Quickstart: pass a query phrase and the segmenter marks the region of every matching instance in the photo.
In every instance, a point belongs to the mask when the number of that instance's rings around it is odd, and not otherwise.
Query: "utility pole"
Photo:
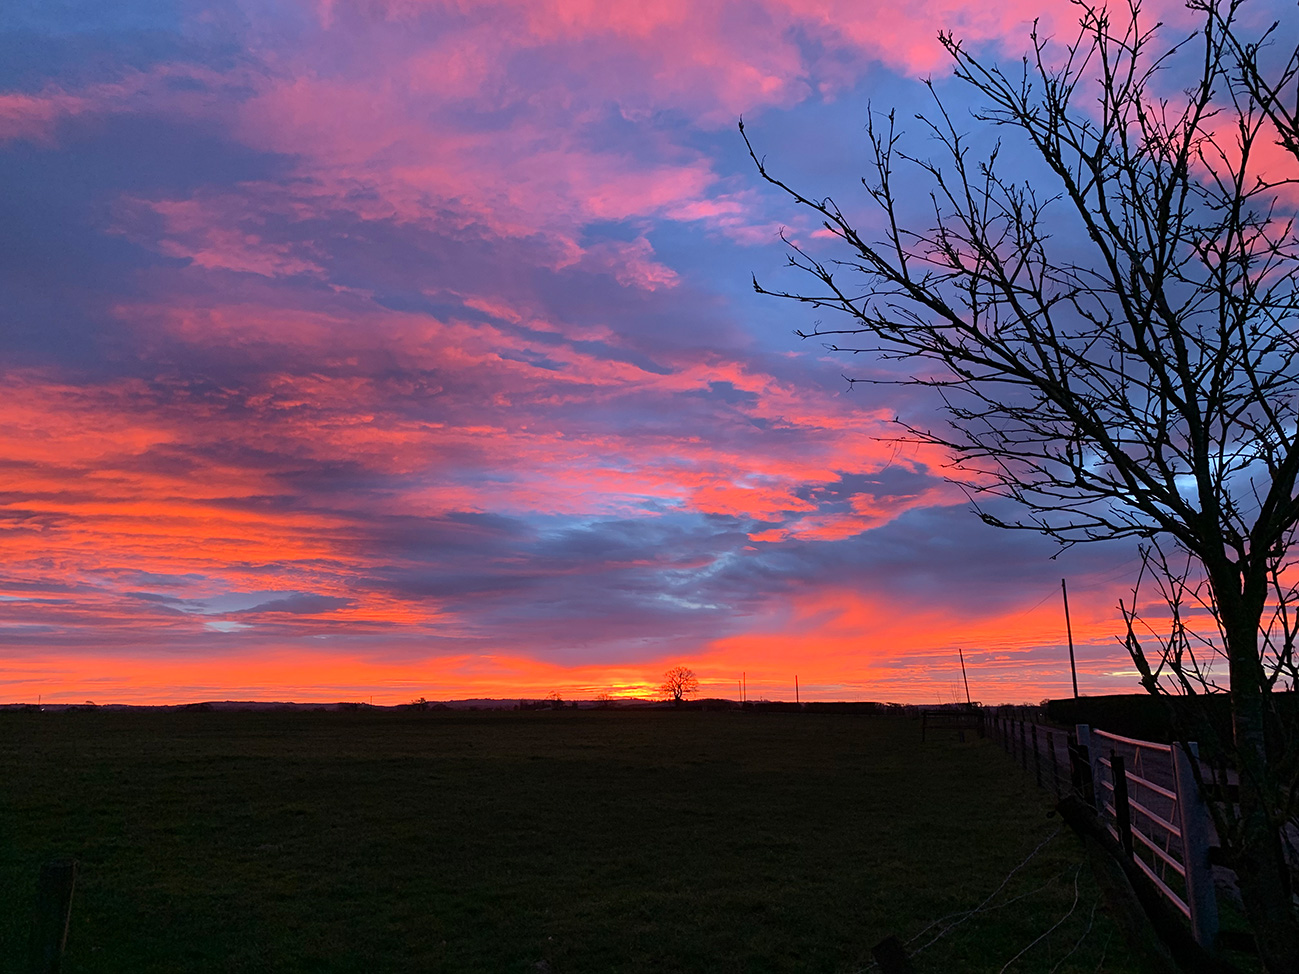
[[[798,678],[796,674],[795,676],[796,701],[796,705],[801,705],[799,694]]]
[[[1074,646],[1072,636],[1068,602],[1066,581],[1063,577],[1061,581],[1069,648],[1070,663],[1073,691],[1073,696],[1076,700],[1079,696],[1077,680]]]
[[[967,699],[967,707],[972,707],[972,705],[964,661],[963,658],[963,650],[958,647],[958,652],[961,664],[963,678]]]
[[[747,673],[742,670],[742,694],[741,692],[742,702],[747,702]]]

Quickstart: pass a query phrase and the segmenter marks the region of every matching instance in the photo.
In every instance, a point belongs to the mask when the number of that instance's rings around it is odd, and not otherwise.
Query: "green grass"
[[[908,942],[934,921],[973,908],[1060,825],[1045,815],[1050,803],[992,743],[919,740],[919,724],[901,719],[815,715],[676,712],[386,713],[100,713],[0,714],[0,970],[21,970],[39,865],[55,855],[75,855],[80,865],[64,972],[302,971],[665,972],[859,971],[871,965],[870,947],[891,933]],[[1071,910],[1070,917],[1009,970],[1050,971],[1077,944],[1058,971],[1126,971],[1125,951],[1101,909],[1079,845],[1065,828],[1007,883],[983,912],[961,923],[913,958],[919,971],[995,971]],[[915,952],[951,919],[911,943]]]

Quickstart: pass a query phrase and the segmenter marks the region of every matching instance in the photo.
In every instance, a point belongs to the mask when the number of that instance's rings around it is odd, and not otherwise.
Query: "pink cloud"
[[[267,277],[301,274],[323,275],[323,268],[305,256],[311,249],[310,241],[270,242],[256,231],[265,218],[267,209],[254,207],[254,199],[244,195],[227,194],[217,197],[164,200],[124,200],[120,211],[132,206],[150,211],[162,219],[162,233],[156,242],[158,251],[168,256],[189,258],[196,266],[208,269],[255,273]]]
[[[654,259],[654,249],[647,239],[642,236],[630,242],[612,241],[587,247],[587,262],[605,268],[623,286],[652,291],[665,287],[674,287],[679,283],[679,277],[673,269]]]
[[[730,127],[738,115],[771,106],[786,107],[852,83],[878,61],[908,72],[935,71],[945,60],[932,36],[943,25],[976,43],[1007,41],[1016,52],[1026,43],[1026,24],[1039,15],[1046,30],[1071,31],[1077,12],[1061,0],[1044,8],[1024,1],[992,7],[940,0],[902,7],[872,7],[840,0],[616,4],[506,0],[471,5],[397,0],[385,3],[333,2],[317,6],[324,34],[295,49],[281,49],[259,72],[242,65],[225,73],[175,64],[127,74],[116,85],[0,96],[0,138],[50,138],[59,119],[90,112],[167,110],[198,118],[232,118],[235,130],[249,145],[298,157],[302,181],[277,208],[345,209],[368,219],[474,221],[504,236],[549,238],[557,267],[581,260],[580,228],[593,221],[653,218],[707,222],[735,240],[767,243],[777,226],[758,212],[755,197],[719,180],[713,161],[653,120],[665,112],[680,113],[694,128]],[[312,261],[271,250],[247,230],[209,220],[202,239],[170,240],[165,248],[207,266],[277,273],[312,269]],[[610,109],[644,129],[641,151],[634,154],[600,145]],[[624,274],[628,286],[665,283],[663,272]],[[835,57],[818,57],[796,38],[811,36]],[[189,200],[158,200],[176,220]],[[253,17],[252,32],[272,30]]]
[[[22,139],[48,143],[52,141],[57,124],[63,120],[81,114],[89,109],[91,101],[86,97],[51,89],[38,94],[12,93],[0,93],[0,141]]]

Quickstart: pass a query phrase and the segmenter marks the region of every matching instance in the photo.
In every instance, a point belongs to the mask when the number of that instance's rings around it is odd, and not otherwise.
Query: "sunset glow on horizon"
[[[1070,35],[1078,17],[1065,0],[988,4],[933,0],[902,6],[829,0],[597,3],[586,0],[210,0],[19,3],[0,17],[0,166],[4,179],[0,433],[0,702],[179,703],[206,699],[307,701],[646,696],[677,663],[693,668],[707,697],[794,698],[884,701],[964,700],[957,649],[963,650],[974,700],[1031,702],[1071,693],[1060,579],[1066,576],[1083,693],[1136,692],[1117,607],[1137,575],[1133,543],[1058,549],[1042,537],[983,526],[933,448],[899,442],[895,416],[935,423],[934,403],[910,388],[847,384],[886,366],[836,356],[793,335],[817,314],[753,294],[751,276],[790,284],[779,230],[811,248],[827,246],[814,225],[760,182],[736,129],[737,118],[780,175],[871,220],[859,190],[868,102],[908,118],[927,104],[922,76],[959,101],[935,31],[948,28],[991,56],[1018,61],[1031,28]],[[1160,13],[1176,27],[1187,11],[1167,2]]]

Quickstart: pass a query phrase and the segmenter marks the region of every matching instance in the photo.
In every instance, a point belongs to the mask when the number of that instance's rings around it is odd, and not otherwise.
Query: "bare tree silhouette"
[[[944,428],[904,423],[903,438],[944,448],[978,515],[991,526],[1039,531],[1062,544],[1131,537],[1142,541],[1148,567],[1160,567],[1173,612],[1174,638],[1144,645],[1126,606],[1127,644],[1147,691],[1195,696],[1220,688],[1230,696],[1233,730],[1224,745],[1240,776],[1240,803],[1213,805],[1220,836],[1268,971],[1299,971],[1299,929],[1283,834],[1298,805],[1299,739],[1293,710],[1279,710],[1273,691],[1279,681],[1299,679],[1294,648],[1299,631],[1294,546],[1299,507],[1299,246],[1294,221],[1299,155],[1296,28],[1275,28],[1250,41],[1241,26],[1239,0],[1191,0],[1200,28],[1167,44],[1132,0],[1123,13],[1083,2],[1080,31],[1071,43],[1056,45],[1033,30],[1031,51],[1012,71],[980,59],[949,33],[939,34],[960,78],[983,103],[972,119],[998,141],[980,153],[930,84],[937,108],[917,120],[934,157],[908,153],[895,113],[871,114],[866,127],[869,175],[861,181],[877,215],[864,235],[832,199],[808,197],[774,176],[744,136],[761,176],[815,216],[840,249],[831,260],[788,238],[791,264],[816,282],[809,291],[756,290],[838,313],[802,336],[821,336],[830,349],[908,365],[882,379],[932,389],[946,410]],[[1176,627],[1187,591],[1178,556],[1204,578],[1200,644]],[[1217,679],[1204,657],[1215,654],[1228,673]]]
[[[676,666],[664,672],[664,680],[659,689],[666,696],[671,698],[675,704],[680,704],[686,696],[696,693],[699,688],[698,679],[692,670],[684,666]]]

